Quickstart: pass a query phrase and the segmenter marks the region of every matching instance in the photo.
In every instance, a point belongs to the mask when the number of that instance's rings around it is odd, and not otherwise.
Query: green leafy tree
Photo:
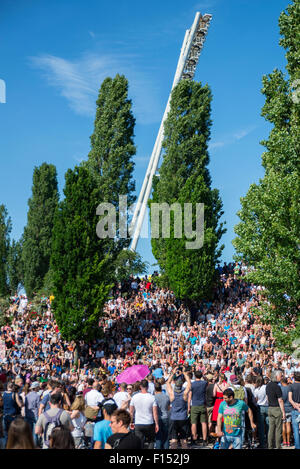
[[[9,283],[9,287],[11,294],[19,291],[24,282],[23,275],[24,268],[22,258],[22,238],[18,241],[12,240],[11,244],[10,244],[7,258],[8,278]]]
[[[237,235],[233,242],[237,252],[237,258],[245,261],[254,268],[248,274],[248,280],[265,287],[264,296],[266,301],[262,302],[260,312],[264,320],[272,325],[273,333],[277,340],[277,345],[287,350],[292,350],[291,345],[293,341],[300,333],[299,311],[300,297],[299,279],[300,269],[300,180],[299,167],[300,145],[300,102],[296,99],[294,87],[296,82],[300,77],[300,5],[298,1],[290,4],[287,9],[280,15],[279,24],[282,37],[280,43],[286,50],[287,67],[288,77],[277,69],[263,78],[262,92],[265,97],[265,103],[262,109],[262,114],[273,126],[268,139],[262,142],[266,149],[262,156],[262,164],[265,170],[264,177],[256,184],[251,185],[245,197],[241,198],[241,209],[238,213],[241,222],[234,228]]]
[[[78,344],[80,340],[91,340],[100,333],[98,325],[103,310],[103,306],[107,299],[112,286],[111,281],[113,274],[113,264],[110,257],[107,253],[107,247],[105,242],[97,237],[96,228],[98,220],[96,213],[101,191],[96,178],[88,168],[80,166],[72,170],[68,170],[65,176],[64,200],[60,202],[55,218],[53,233],[51,264],[52,276],[54,286],[53,293],[55,297],[53,304],[55,317],[62,336],[68,341],[73,340]]]
[[[117,258],[115,264],[115,281],[120,282],[127,280],[131,275],[135,276],[136,275],[142,275],[148,273],[149,263],[144,261],[143,260],[139,253],[124,249],[120,253]]]
[[[11,220],[8,214],[6,207],[2,204],[0,207],[0,297],[4,297],[4,296],[8,295],[9,291],[8,278],[8,266],[7,264],[8,260],[10,239],[11,225]]]
[[[24,237],[22,254],[22,258],[24,266],[24,286],[28,297],[32,297],[33,293],[42,288],[45,277],[49,269],[51,250],[51,244],[54,215],[59,199],[57,184],[57,174],[55,166],[51,164],[44,163],[40,166],[34,168],[33,178],[32,195],[28,202],[29,209],[27,216],[27,224],[24,230]]]
[[[96,175],[101,191],[100,199],[97,203],[106,202],[113,204],[118,211],[119,203],[119,195],[123,195],[127,196],[127,202],[128,206],[132,205],[136,198],[134,194],[135,188],[135,184],[133,177],[134,164],[132,158],[136,151],[133,140],[135,120],[131,110],[131,101],[128,97],[128,81],[124,76],[116,75],[115,79],[109,77],[104,80],[100,88],[97,103],[96,114],[94,126],[94,131],[91,137],[91,150],[86,164]],[[117,218],[116,225],[116,239],[110,241],[110,249],[118,253],[124,248],[128,247],[130,240],[123,238],[119,238],[119,218]]]
[[[209,87],[193,81],[182,80],[172,92],[169,114],[165,123],[163,147],[165,152],[159,172],[159,177],[154,177],[152,198],[149,203],[152,221],[153,203],[179,204],[181,208],[181,216],[178,220],[183,228],[181,237],[175,232],[174,225],[175,211],[170,212],[170,238],[163,238],[160,230],[160,238],[152,238],[152,248],[161,270],[162,278],[178,297],[188,303],[211,297],[216,278],[216,265],[223,247],[218,245],[224,231],[223,224],[219,222],[222,215],[222,203],[219,196],[218,190],[211,188],[211,179],[208,168],[209,161],[208,146],[211,122],[210,116],[211,108],[211,93]],[[196,204],[204,204],[204,235],[203,246],[195,249],[187,249],[186,243],[191,241],[185,232],[184,203],[191,203],[193,207],[193,230],[196,230]],[[163,228],[161,218],[158,227]],[[153,234],[153,223],[151,229]]]

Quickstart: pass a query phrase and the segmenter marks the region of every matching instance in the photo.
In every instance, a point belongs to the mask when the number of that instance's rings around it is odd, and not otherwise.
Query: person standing
[[[172,373],[171,373],[167,382],[167,392],[169,396],[171,404],[172,404],[170,418],[170,449],[177,449],[177,440],[180,439],[182,449],[187,449],[187,439],[190,433],[190,429],[188,417],[188,398],[191,387],[191,381],[188,373],[184,372],[183,375],[187,383],[185,389],[183,389],[183,381],[182,376],[177,376],[175,381],[174,391],[171,384],[178,370],[177,366]]]
[[[155,449],[169,449],[169,421],[170,401],[169,396],[165,393],[162,392],[162,385],[159,383],[155,383],[155,398],[157,405],[158,409],[159,425],[159,430],[157,434],[156,433]]]
[[[144,378],[140,384],[140,391],[132,397],[130,404],[130,413],[134,426],[135,433],[143,442],[147,440],[149,449],[154,449],[155,436],[159,429],[159,424],[157,404],[153,395],[148,392],[148,381]]]
[[[128,400],[129,396],[128,392],[127,391],[127,384],[124,382],[120,384],[119,390],[115,393],[113,397],[119,409],[120,408],[124,408],[123,405],[124,402]]]
[[[30,387],[30,391],[25,397],[25,419],[28,423],[33,433],[35,444],[37,444],[37,436],[34,431],[35,425],[37,421],[38,417],[40,402],[41,398],[38,392],[39,388],[39,382],[36,381],[32,383]]]
[[[290,402],[289,401],[289,397],[290,385],[288,384],[288,380],[285,376],[281,380],[281,387],[284,405],[286,417],[286,422],[283,422],[282,428],[283,444],[284,447],[288,447],[290,446],[291,434],[291,430],[292,412],[293,408]]]
[[[112,414],[111,419],[110,425],[113,434],[108,437],[105,445],[105,449],[115,449],[120,450],[125,449],[127,450],[142,449],[142,443],[141,439],[128,429],[131,421],[131,417],[128,411],[122,409],[118,409]]]
[[[300,449],[300,437],[299,433],[300,419],[300,372],[295,372],[295,382],[290,385],[289,395],[289,400],[293,408],[292,413],[292,425],[294,437],[295,445],[295,449]]]
[[[215,400],[215,398],[213,394],[214,386],[214,378],[212,374],[208,374],[204,377],[208,383],[208,385],[206,389],[206,400],[208,419],[208,430],[211,434],[213,425],[212,424],[212,414],[214,406]]]
[[[271,381],[267,384],[266,389],[266,393],[268,400],[269,405],[268,412],[269,421],[268,444],[268,449],[281,449],[282,429],[282,425],[283,421],[285,422],[286,418],[281,388],[278,383],[281,381],[283,374],[280,370],[272,371],[271,377]]]
[[[257,422],[258,424],[258,434],[260,449],[267,448],[267,438],[269,426],[268,405],[268,399],[266,393],[266,384],[264,384],[264,380],[262,376],[257,376],[255,380],[255,384],[254,395],[257,402],[258,408]]]
[[[104,419],[96,423],[94,427],[94,433],[93,437],[94,443],[94,449],[104,449],[108,437],[112,435],[112,432],[110,424],[111,420],[111,416],[116,409],[117,411],[117,404],[104,404],[102,408],[103,415]]]
[[[9,427],[12,421],[21,413],[22,403],[19,397],[17,392],[15,392],[15,385],[10,381],[7,385],[7,391],[4,392],[2,397],[3,401],[3,416],[4,436],[5,444],[6,444],[8,433]]]
[[[64,410],[60,407],[61,403],[62,397],[59,393],[51,394],[49,404],[50,402],[50,409],[42,413],[39,417],[35,427],[35,433],[43,437],[43,449],[49,448],[49,438],[51,434],[51,426],[56,426],[56,423],[68,427],[71,432],[75,429],[72,423],[71,418],[68,412]]]
[[[224,399],[219,407],[216,432],[217,436],[221,438],[221,444],[220,449],[228,449],[231,444],[233,449],[242,449],[243,441],[243,432],[244,412],[248,413],[250,424],[253,430],[255,430],[256,426],[253,420],[253,415],[251,410],[243,400],[235,399],[234,392],[230,387],[223,392]],[[222,420],[224,420],[224,427],[222,432]]]
[[[189,394],[189,402],[191,406],[191,422],[192,440],[195,445],[198,438],[197,432],[198,420],[201,424],[202,428],[203,446],[207,445],[208,418],[207,414],[206,399],[206,391],[208,384],[206,380],[202,379],[203,375],[201,371],[195,371],[195,381],[191,385],[191,390]]]

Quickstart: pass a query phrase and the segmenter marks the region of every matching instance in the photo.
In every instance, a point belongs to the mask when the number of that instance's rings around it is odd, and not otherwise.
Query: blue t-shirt
[[[94,433],[93,437],[94,441],[100,441],[101,443],[101,449],[104,449],[106,441],[107,441],[108,437],[112,435],[112,431],[110,425],[110,421],[106,420],[102,420],[102,421],[96,423],[94,427]]]
[[[244,421],[244,412],[248,412],[248,407],[244,401],[240,400],[236,400],[233,405],[229,405],[224,401],[221,402],[218,412],[223,415],[224,422],[224,426],[223,430],[225,435],[236,437],[241,435],[243,429]]]
[[[162,378],[163,376],[163,372],[162,368],[156,368],[152,373],[152,374],[156,379],[158,378]]]

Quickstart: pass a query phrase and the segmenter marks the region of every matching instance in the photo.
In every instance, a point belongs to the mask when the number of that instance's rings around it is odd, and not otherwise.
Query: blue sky
[[[261,155],[264,149],[259,142],[268,136],[271,127],[260,115],[264,100],[260,91],[263,75],[271,72],[276,68],[285,69],[285,52],[279,45],[278,17],[288,4],[289,0],[219,0],[187,1],[171,0],[144,2],[134,0],[110,2],[99,0],[2,0],[0,7],[0,77],[6,84],[6,103],[0,103],[0,203],[5,203],[13,224],[12,238],[19,239],[27,220],[27,201],[31,194],[33,168],[46,161],[57,166],[60,194],[64,188],[64,173],[87,157],[94,121],[97,93],[104,78],[121,72],[129,79],[129,92],[136,120],[135,141],[137,147],[135,174],[137,194],[141,186],[172,84],[185,31],[191,26],[197,11],[214,15],[196,71],[195,80],[209,85],[212,91],[212,126],[210,146],[210,168],[213,186],[219,189],[224,206],[224,219],[227,224],[227,232],[222,241],[225,245],[223,260],[230,261],[235,251],[231,243],[234,236],[233,227],[238,221],[236,214],[240,207],[240,198],[246,194],[250,184],[262,178]],[[148,262],[153,263],[150,240],[140,239],[138,250]]]

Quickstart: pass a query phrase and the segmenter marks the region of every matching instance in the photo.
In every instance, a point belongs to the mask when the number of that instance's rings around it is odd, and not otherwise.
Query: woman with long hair
[[[218,379],[218,380],[215,384],[213,390],[213,396],[215,397],[215,401],[212,413],[211,421],[212,427],[213,428],[216,424],[218,416],[218,412],[219,408],[220,405],[223,400],[223,393],[228,387],[228,383],[225,374],[221,373],[220,372]],[[214,447],[215,449],[219,448],[219,438],[217,438]],[[211,436],[216,436],[214,432],[211,432]]]
[[[21,417],[16,417],[11,423],[9,427],[8,433],[8,437],[6,447],[6,449],[36,449],[34,442],[32,432],[29,424]]]
[[[70,415],[74,429],[72,432],[72,436],[74,440],[75,448],[83,448],[85,445],[84,436],[84,428],[87,420],[84,414],[85,406],[85,402],[84,398],[82,394],[77,394],[74,401],[71,406]]]
[[[49,441],[50,445],[50,449],[75,449],[75,445],[73,437],[71,432],[67,427],[63,426],[58,426],[53,429],[51,433]]]

